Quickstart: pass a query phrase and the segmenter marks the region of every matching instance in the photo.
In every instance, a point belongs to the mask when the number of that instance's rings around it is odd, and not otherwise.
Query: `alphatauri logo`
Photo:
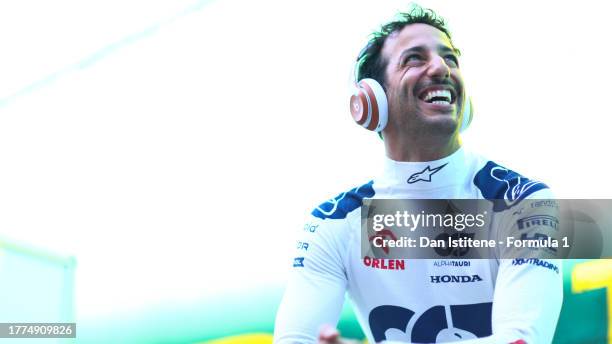
[[[443,275],[439,276],[430,276],[431,280],[431,283],[468,283],[482,281],[483,279],[478,275]]]
[[[431,182],[431,177],[440,170],[448,164],[445,164],[438,167],[432,169],[429,165],[423,171],[415,173],[410,176],[407,181],[408,184],[412,184],[420,181]]]

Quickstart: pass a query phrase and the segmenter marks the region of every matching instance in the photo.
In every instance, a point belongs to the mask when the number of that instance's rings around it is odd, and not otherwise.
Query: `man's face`
[[[386,70],[386,91],[389,104],[389,119],[390,129],[395,130],[407,135],[452,134],[457,128],[464,97],[462,77],[459,70],[458,57],[452,44],[446,35],[441,31],[432,26],[420,23],[407,25],[401,30],[390,35],[385,41],[381,54],[387,63]]]

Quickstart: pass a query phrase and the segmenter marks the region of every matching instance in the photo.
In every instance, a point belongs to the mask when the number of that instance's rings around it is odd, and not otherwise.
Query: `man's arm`
[[[511,343],[521,340],[529,344],[551,343],[553,338],[563,299],[563,284],[561,260],[561,248],[525,248],[521,249],[506,249],[501,253],[503,258],[521,257],[517,259],[500,259],[494,295],[492,321],[494,338],[500,343]],[[504,213],[505,230],[501,231],[499,239],[505,241],[507,236],[526,239],[538,238],[544,240],[548,237],[559,240],[559,210],[550,191],[546,189],[537,192]]]
[[[509,343],[521,340],[528,344],[551,343],[554,335],[562,303],[563,293],[561,261],[553,260],[530,260],[521,264],[514,260],[505,260],[501,262],[494,296],[492,320],[494,337]],[[547,264],[545,266],[536,264]]]
[[[347,282],[344,266],[345,256],[347,250],[348,240],[345,220],[320,219],[313,216],[301,230],[296,247],[295,256],[293,260],[293,269],[277,314],[275,326],[274,343],[317,343],[320,327],[325,324],[336,325],[343,305]]]

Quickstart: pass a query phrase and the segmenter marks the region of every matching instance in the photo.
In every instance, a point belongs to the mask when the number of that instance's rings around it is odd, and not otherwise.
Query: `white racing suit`
[[[558,212],[554,202],[537,201],[553,197],[546,184],[526,178],[462,148],[446,158],[428,162],[396,162],[387,159],[382,175],[370,182],[339,195],[315,208],[299,234],[291,276],[276,318],[274,343],[316,343],[320,327],[324,324],[336,325],[347,293],[360,323],[370,343],[389,341],[411,343],[442,343],[466,341],[470,343],[509,343],[548,344],[552,341],[562,302],[562,280],[561,261],[556,259],[392,259],[361,257],[361,204],[366,198],[404,199],[470,199],[505,200],[500,203],[491,202],[492,226],[487,230],[531,236],[555,236]]]

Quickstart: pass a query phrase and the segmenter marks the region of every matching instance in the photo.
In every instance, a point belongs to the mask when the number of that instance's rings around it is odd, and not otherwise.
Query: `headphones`
[[[388,120],[388,107],[387,98],[383,88],[376,80],[369,78],[364,78],[355,83],[355,89],[350,99],[350,111],[353,118],[357,124],[369,130],[380,133],[386,127]],[[462,115],[462,120],[460,132],[465,131],[471,123],[473,116],[473,108],[471,98],[465,97]],[[366,47],[360,54],[355,69],[356,81],[357,79],[357,73],[363,59],[365,50],[369,47]]]

